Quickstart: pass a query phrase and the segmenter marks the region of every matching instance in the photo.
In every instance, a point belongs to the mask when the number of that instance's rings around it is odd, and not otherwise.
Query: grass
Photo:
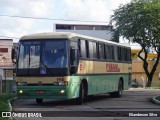
[[[16,97],[16,94],[13,93],[9,93],[9,94],[0,94],[0,114],[1,114],[1,112],[5,111],[5,112],[11,110],[9,109],[8,100],[13,98]],[[1,117],[0,117],[0,120],[7,120],[8,118],[5,118],[5,119]],[[1,115],[0,115],[1,116]]]

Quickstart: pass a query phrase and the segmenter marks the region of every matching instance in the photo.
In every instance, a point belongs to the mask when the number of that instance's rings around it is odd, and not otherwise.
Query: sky
[[[104,22],[102,23],[108,24],[110,20],[110,16],[115,12],[112,12],[120,6],[120,5],[125,4],[131,1],[132,0],[0,0],[0,39],[9,38],[13,39],[14,42],[18,42],[20,37],[24,36],[24,35],[43,32],[53,32],[53,25],[56,23],[81,23],[77,21],[96,21],[91,23],[98,24]],[[34,19],[11,17],[7,17],[7,16],[19,16],[26,17],[41,18],[62,19],[64,19],[62,20],[53,20],[38,19]],[[63,20],[78,20],[76,21],[63,21]],[[85,22],[86,24],[90,24],[90,22]],[[6,16],[2,16],[4,15],[8,15]]]

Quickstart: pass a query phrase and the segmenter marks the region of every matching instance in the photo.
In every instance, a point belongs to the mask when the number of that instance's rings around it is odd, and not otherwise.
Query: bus
[[[41,33],[33,34],[21,37],[19,41],[18,53],[17,57],[16,68],[16,78],[17,90],[18,98],[29,99],[35,99],[37,103],[42,103],[44,99],[72,99],[76,100],[76,103],[80,105],[84,103],[84,97],[107,93],[114,97],[122,97],[122,91],[128,89],[130,84],[131,78],[131,48],[128,46],[106,40],[101,39],[82,35],[73,33],[62,33]]]

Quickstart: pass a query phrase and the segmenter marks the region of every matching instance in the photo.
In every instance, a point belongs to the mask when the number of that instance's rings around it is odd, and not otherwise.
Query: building
[[[134,60],[138,61],[136,60],[141,60],[138,56],[138,54],[140,50],[141,49],[132,49],[132,58],[133,62]],[[157,54],[155,53],[148,53],[147,58],[147,60],[154,60],[157,56]],[[141,56],[144,57],[144,52],[143,53],[142,51]]]
[[[119,40],[113,40],[112,33],[113,27],[112,25],[102,24],[96,25],[98,24],[54,24],[54,26],[53,31],[56,32],[71,32],[85,35],[93,37],[95,37],[108,40],[112,40],[116,42],[119,42]]]
[[[11,39],[0,39],[0,68],[11,67],[13,67],[13,64],[11,58],[11,53],[13,45],[13,40]]]
[[[14,64],[12,62],[11,56],[13,45],[13,40],[11,39],[0,39],[0,93],[8,93],[13,92],[13,87],[15,87],[15,83],[14,74],[13,74],[15,69]]]
[[[139,49],[132,49],[132,80],[136,80],[138,83],[138,85],[144,86],[142,85],[147,83],[147,76],[143,68],[143,61],[138,58],[138,52],[141,50]],[[152,86],[159,86],[160,88],[160,63],[159,63],[153,77],[152,84]],[[147,61],[148,63],[148,70],[151,71],[151,69],[152,69],[155,62],[155,57],[157,57],[157,54],[151,53],[149,54],[148,55]],[[142,58],[144,56],[144,52],[142,52],[141,54]]]

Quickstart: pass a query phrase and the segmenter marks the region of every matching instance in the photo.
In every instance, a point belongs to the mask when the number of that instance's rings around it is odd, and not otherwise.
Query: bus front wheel
[[[76,100],[76,101],[78,105],[82,105],[84,100],[84,93],[85,95],[84,91],[85,93],[84,85],[85,84],[81,83],[79,92],[79,96]]]
[[[123,86],[122,81],[120,79],[118,86],[118,91],[114,92],[111,92],[110,95],[112,97],[121,97],[122,96]]]
[[[36,99],[36,101],[39,105],[40,104],[43,102],[43,99]]]

